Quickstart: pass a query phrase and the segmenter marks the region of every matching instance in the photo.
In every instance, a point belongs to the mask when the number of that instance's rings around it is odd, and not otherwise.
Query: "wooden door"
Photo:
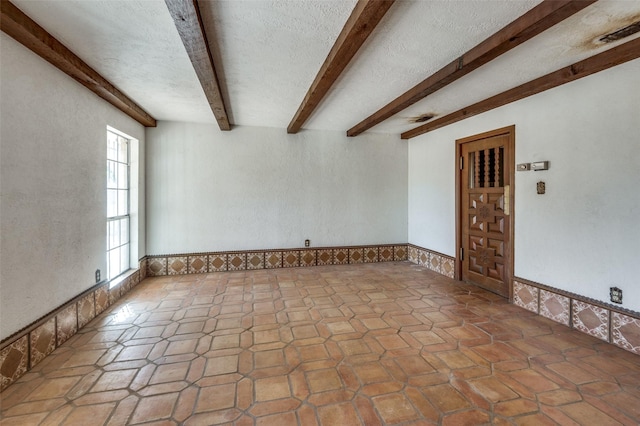
[[[459,242],[461,249],[459,256],[461,263],[461,279],[511,299],[512,291],[511,286],[513,254],[512,250],[513,212],[513,162],[514,147],[513,128],[509,127],[458,141],[458,148],[460,165],[459,188],[460,235]]]

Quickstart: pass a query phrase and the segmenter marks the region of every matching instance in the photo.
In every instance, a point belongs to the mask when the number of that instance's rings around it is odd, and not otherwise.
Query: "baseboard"
[[[385,244],[379,245],[286,249],[215,252],[160,255],[147,256],[147,276],[181,275],[219,272],[316,266],[382,262],[407,260],[407,244]]]
[[[640,313],[629,310],[532,281],[521,278],[514,277],[514,304],[556,322],[622,348],[630,352],[640,355]]]
[[[28,326],[22,329],[0,342],[0,391],[4,390],[11,384],[17,380],[75,334],[83,327],[143,280],[146,276],[146,259],[141,259],[138,268],[130,271],[110,282],[102,282],[93,286],[37,320]],[[118,282],[112,288],[113,281]]]
[[[412,244],[408,244],[408,260],[413,263],[423,266],[430,270],[438,273],[453,279],[455,274],[455,258],[445,255],[441,253],[418,246]]]

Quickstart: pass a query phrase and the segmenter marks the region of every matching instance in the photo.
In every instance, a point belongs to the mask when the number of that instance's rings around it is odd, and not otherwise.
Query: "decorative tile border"
[[[616,312],[612,312],[611,340],[613,344],[629,351],[640,355],[640,318],[636,318]]]
[[[305,266],[303,267],[312,266],[316,266],[317,264],[316,250],[301,250],[300,253],[300,266]]]
[[[291,251],[287,251],[283,252],[283,267],[287,268],[288,267],[296,267],[300,266],[300,254],[298,250],[295,250]]]
[[[57,347],[56,342],[56,321],[55,316],[35,329],[29,334],[30,348],[30,360],[29,364],[32,368],[48,355]]]
[[[0,351],[0,391],[4,390],[12,383],[28,371],[29,357],[28,343],[29,335],[22,335],[1,350]]]
[[[632,311],[572,293],[517,277],[514,280],[514,304],[564,325],[570,327],[636,354],[640,356],[640,313]]]
[[[349,262],[349,249],[347,248],[338,248],[333,250],[333,264],[335,265],[344,264],[348,264]]]
[[[379,249],[376,247],[370,247],[364,249],[364,262],[367,263],[375,263],[379,262]]]
[[[439,263],[437,257],[434,256],[434,262],[432,266],[431,259],[431,253],[428,251],[419,249],[417,255],[417,262],[419,266],[425,266],[430,269],[436,272],[440,272],[438,270]]]
[[[227,254],[225,253],[212,253],[208,255],[209,261],[209,272],[222,272],[227,271],[227,267],[228,263]],[[148,277],[149,276],[153,276],[164,275],[161,273],[155,274],[149,273]]]
[[[409,245],[408,248],[408,260],[413,263],[417,264],[419,263],[418,254],[418,248],[415,246]]]
[[[633,353],[640,355],[640,313],[635,312],[615,306],[514,276],[513,287],[513,303],[527,310],[615,345]],[[409,261],[451,278],[455,277],[455,258],[414,245],[408,244],[406,248],[406,255]]]
[[[571,303],[571,299],[565,296],[549,291],[540,288],[539,292],[540,296],[539,303],[539,311],[540,315],[567,326],[570,326]]]
[[[379,259],[378,259],[380,262],[393,261],[394,258],[393,255],[394,252],[393,247],[380,247],[379,250]],[[406,250],[403,251],[406,253]]]
[[[247,263],[246,259],[247,255],[246,252],[237,253],[237,252],[227,254],[228,264],[228,271],[241,271],[247,269]]]
[[[393,247],[393,259],[396,261],[406,261],[408,258],[407,250],[408,250],[407,245],[397,245]]]
[[[364,249],[360,248],[349,248],[349,262],[350,264],[363,263],[364,261]]]
[[[317,254],[316,258],[318,267],[319,266],[328,265],[332,265],[333,263],[333,250],[331,249],[319,249],[321,250],[317,250]]]
[[[605,308],[600,307],[577,300],[572,300],[572,319],[573,327],[585,333],[605,341],[609,342],[609,325],[610,311]]]
[[[187,273],[191,274],[196,273],[208,273],[208,257],[205,253],[205,255],[188,255],[188,269]]]
[[[513,289],[514,298],[513,303],[516,305],[533,312],[538,313],[538,307],[539,289],[535,287],[522,283],[518,281],[514,280],[514,291]]]
[[[149,258],[148,256],[146,264],[146,276],[156,276],[167,275],[167,257],[161,258]]]
[[[100,283],[81,294],[0,343],[0,392],[5,389],[36,365],[79,330],[144,279],[148,266],[147,258],[139,262],[139,268],[130,272],[126,276],[117,278],[118,283],[110,289],[110,282]],[[166,261],[164,269],[166,272]]]
[[[55,317],[56,323],[57,346],[59,346],[71,337],[76,334],[78,329],[77,324],[78,320],[77,315],[77,304],[72,304],[59,312]]]
[[[455,278],[455,259],[446,257],[442,257],[440,262],[441,266],[441,271],[440,273],[450,278]]]
[[[109,290],[108,286],[104,285],[97,289],[93,292],[95,301],[96,310],[95,308],[96,316],[103,312],[110,306],[109,301]]]
[[[140,259],[138,278],[136,284],[137,285],[138,283],[143,281],[147,276],[147,267],[148,261],[146,257],[141,260]]]
[[[274,251],[272,252],[265,252],[265,268],[270,269],[278,268],[282,268],[283,256],[283,252],[279,251]]]
[[[188,265],[187,256],[179,256],[175,257],[168,257],[167,260],[168,275],[182,275],[187,273]]]
[[[153,255],[145,258],[145,272],[147,277],[174,275],[266,269],[313,266],[384,262],[391,261],[404,261],[408,259],[408,245],[374,245],[372,246],[359,246],[286,249],[219,252],[187,254]],[[454,260],[441,254],[442,259],[437,258],[438,263],[447,276],[453,277],[453,270]]]
[[[455,276],[455,258],[424,248],[410,244],[409,243],[405,256],[411,262],[453,279]]]
[[[265,255],[263,251],[258,253],[247,253],[246,258],[246,269],[249,270],[261,269],[265,269],[265,261],[264,263]]]

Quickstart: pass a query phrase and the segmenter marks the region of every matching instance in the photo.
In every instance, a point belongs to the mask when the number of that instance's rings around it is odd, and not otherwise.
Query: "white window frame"
[[[107,280],[113,280],[130,269],[131,239],[131,147],[133,139],[108,126],[107,131],[107,217],[106,224],[107,236],[106,240]],[[112,139],[116,144],[114,151],[110,144]],[[122,143],[127,144],[124,150],[120,149]]]

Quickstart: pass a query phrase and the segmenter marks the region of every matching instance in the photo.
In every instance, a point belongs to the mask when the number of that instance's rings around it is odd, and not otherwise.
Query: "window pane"
[[[109,242],[110,246],[108,247],[112,248],[116,247],[120,245],[120,225],[119,221],[110,221],[109,238]]]
[[[109,278],[113,278],[120,274],[120,249],[114,249],[109,252]]]
[[[121,247],[120,250],[121,257],[120,258],[120,269],[118,272],[118,274],[123,272],[129,269],[129,246],[128,244]]]
[[[129,242],[129,219],[127,218],[123,218],[125,219],[120,220],[120,244],[125,244]]]
[[[119,189],[128,189],[128,167],[126,164],[118,163],[117,166],[118,170],[117,183]]]
[[[107,155],[107,159],[117,161],[118,149],[118,136],[111,132],[107,132],[108,146]]]
[[[109,219],[107,223],[107,267],[109,279],[113,279],[129,268],[130,244],[129,194],[129,139],[107,130],[107,214]]]
[[[119,190],[118,193],[118,215],[121,216],[129,214],[128,209],[128,191],[124,190]]]
[[[107,217],[112,217],[117,216],[118,212],[117,204],[118,202],[117,195],[118,191],[114,189],[108,189],[107,192]]]
[[[117,188],[117,163],[116,163],[112,161],[107,161],[107,188]]]
[[[128,141],[127,139],[122,137],[118,137],[118,161],[123,163],[127,163],[128,165]]]

